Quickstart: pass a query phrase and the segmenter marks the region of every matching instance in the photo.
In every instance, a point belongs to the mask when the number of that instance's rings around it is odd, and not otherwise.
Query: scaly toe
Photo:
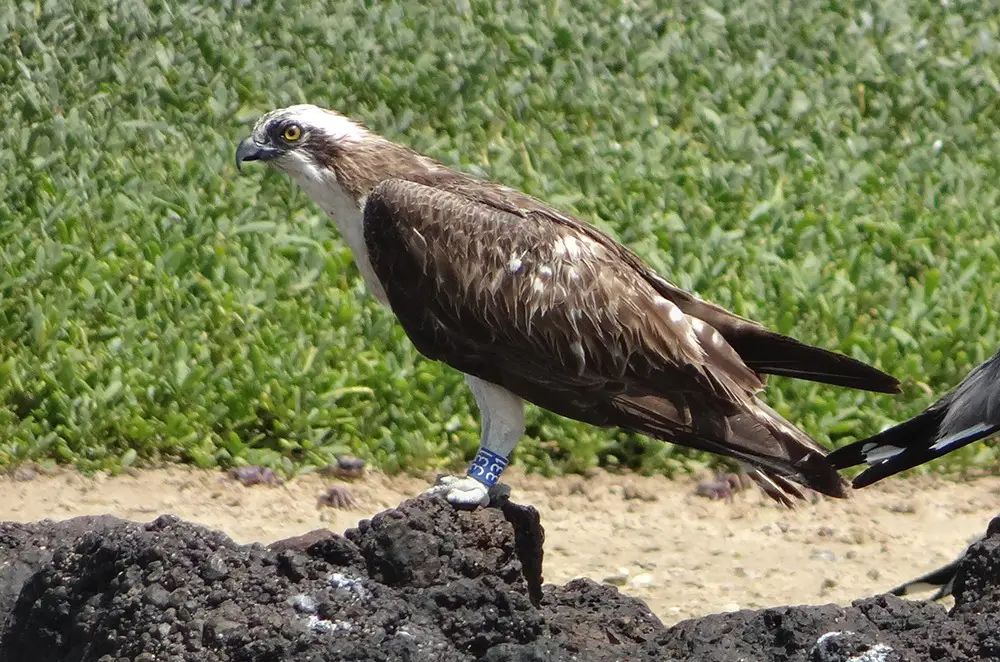
[[[442,476],[437,479],[435,486],[426,491],[425,494],[437,496],[444,496],[448,502],[456,506],[465,507],[476,507],[489,505],[489,495],[487,487],[478,481],[470,477]]]

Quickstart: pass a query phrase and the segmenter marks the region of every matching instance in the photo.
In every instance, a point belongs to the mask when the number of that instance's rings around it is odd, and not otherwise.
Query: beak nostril
[[[280,155],[280,150],[270,145],[259,143],[251,136],[241,141],[237,147],[235,154],[235,160],[238,170],[242,170],[241,166],[243,162],[252,161],[265,161],[273,159]]]
[[[242,163],[246,161],[259,160],[259,149],[257,143],[252,137],[248,137],[239,143],[236,150],[235,159],[238,170],[242,171]]]

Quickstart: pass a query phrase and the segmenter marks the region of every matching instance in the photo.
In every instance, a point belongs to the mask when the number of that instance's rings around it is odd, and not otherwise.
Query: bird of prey
[[[616,427],[736,459],[753,468],[752,476],[773,498],[790,503],[785,495],[802,496],[794,482],[832,496],[844,496],[844,482],[825,458],[826,451],[757,398],[769,373],[878,392],[897,393],[898,380],[862,362],[779,335],[682,290],[653,272],[633,253],[593,226],[519,191],[451,169],[433,159],[384,138],[339,113],[310,105],[298,105],[267,112],[236,149],[236,163],[261,160],[289,175],[337,224],[372,295],[391,309],[418,351],[426,357],[443,362],[464,373],[481,415],[481,445],[465,477],[442,476],[431,490],[456,505],[483,506],[525,430],[524,400],[568,418],[599,426]]]
[[[871,437],[853,443],[836,450],[827,457],[839,469],[866,463],[870,466],[852,480],[853,488],[860,488],[942,456],[950,452],[1000,431],[1000,350],[995,355],[971,371],[961,383],[924,411],[912,418]]]

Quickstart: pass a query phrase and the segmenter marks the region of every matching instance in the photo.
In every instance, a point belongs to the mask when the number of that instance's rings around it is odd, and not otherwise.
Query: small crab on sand
[[[703,481],[697,484],[694,494],[714,500],[723,499],[728,503],[733,503],[734,493],[749,488],[753,483],[752,479],[744,473],[717,472],[713,479]]]
[[[337,484],[332,486],[325,492],[319,496],[317,503],[317,507],[330,507],[340,509],[351,509],[357,506],[358,502],[353,496],[347,486],[342,484]]]
[[[229,475],[242,484],[247,487],[260,484],[269,485],[279,485],[283,482],[275,473],[272,469],[254,465],[234,467],[229,471]]]
[[[321,475],[334,477],[344,480],[352,480],[363,476],[366,464],[364,460],[348,455],[339,454],[334,457],[336,461],[318,470]],[[337,483],[332,486],[318,498],[317,507],[331,507],[341,509],[350,509],[356,507],[358,503],[346,485]]]

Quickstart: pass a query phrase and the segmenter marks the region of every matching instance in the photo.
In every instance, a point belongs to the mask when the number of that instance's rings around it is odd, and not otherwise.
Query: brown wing
[[[519,191],[482,182],[457,173],[438,184],[461,195],[499,209],[522,215],[528,213],[549,218],[554,222],[570,227],[600,244],[618,260],[624,261],[651,284],[659,294],[679,307],[685,314],[701,320],[719,332],[736,352],[745,365],[760,374],[771,374],[883,393],[899,393],[900,385],[896,378],[862,362],[841,354],[803,343],[793,338],[773,332],[756,323],[680,289],[651,270],[632,252],[599,231],[595,226],[583,223]]]
[[[756,323],[741,317],[680,289],[663,279],[653,275],[654,286],[661,295],[671,300],[687,314],[700,319],[717,329],[748,366],[759,373],[778,375],[881,393],[900,393],[900,383],[896,378],[862,362],[841,354],[806,344],[787,336],[770,331]]]
[[[615,251],[577,227],[531,209],[521,209],[498,193],[499,204],[485,204],[461,193],[401,180],[386,180],[370,194],[365,209],[365,237],[370,260],[405,331],[422,354],[501,386],[551,411],[597,425],[613,425],[736,458],[830,494],[842,494],[840,479],[823,458],[823,450],[753,397],[764,384],[716,330],[701,320],[686,315]]]

